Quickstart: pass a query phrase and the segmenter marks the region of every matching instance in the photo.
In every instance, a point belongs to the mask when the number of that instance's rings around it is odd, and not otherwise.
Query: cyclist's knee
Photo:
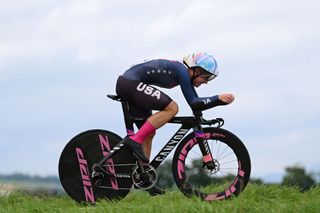
[[[179,109],[179,108],[176,102],[175,101],[171,101],[169,105],[164,109],[171,112],[170,113],[174,116],[178,113]]]

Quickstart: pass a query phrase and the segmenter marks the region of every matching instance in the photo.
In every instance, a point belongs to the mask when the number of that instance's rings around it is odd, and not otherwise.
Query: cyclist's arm
[[[191,82],[190,78],[185,70],[183,70],[178,73],[177,77],[180,84],[181,89],[186,100],[193,111],[201,111],[217,106],[221,105],[225,105],[228,104],[224,102],[220,100],[219,101],[219,96],[217,95],[209,97],[199,97],[196,92],[194,87]]]
[[[208,97],[198,98],[198,100],[193,101],[190,105],[192,109],[192,110],[197,111],[201,111],[209,109],[216,106],[224,105],[229,104],[219,100],[219,95],[214,95],[216,96]]]
[[[209,109],[216,106],[222,105],[226,105],[228,103],[222,102],[224,101],[219,100],[219,96],[217,95],[209,97],[198,97],[198,96],[196,92],[190,81],[190,84],[192,88],[192,92],[194,95],[193,99],[191,96],[190,102],[188,101],[189,104],[193,111],[201,111]]]

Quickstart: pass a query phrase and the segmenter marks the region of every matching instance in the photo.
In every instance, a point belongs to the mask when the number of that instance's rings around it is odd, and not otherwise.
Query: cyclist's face
[[[210,75],[205,74],[201,74],[201,69],[196,69],[196,75],[197,75],[199,76],[195,78],[193,82],[193,85],[196,87],[198,87],[202,85],[203,84],[207,84],[209,80]]]
[[[207,77],[203,76],[198,76],[198,77],[194,79],[193,84],[195,87],[198,87],[202,85],[203,84],[207,84],[208,80]]]

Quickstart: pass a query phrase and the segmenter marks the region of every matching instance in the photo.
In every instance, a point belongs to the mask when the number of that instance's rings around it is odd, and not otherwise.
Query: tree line
[[[285,168],[285,174],[282,180],[279,184],[280,185],[292,187],[298,187],[302,193],[303,192],[306,191],[313,187],[320,185],[320,182],[317,182],[320,176],[320,173],[308,173],[303,166],[295,165]],[[157,183],[160,187],[165,188],[170,188],[176,186],[172,174],[172,161],[166,161],[157,169],[159,176],[158,183]],[[210,177],[202,166],[201,167],[202,161],[197,160],[191,164],[198,167],[196,174],[193,174],[193,181],[198,181],[199,186],[209,181],[216,182],[220,179],[214,179]],[[260,184],[265,184],[262,179],[258,178],[252,178],[249,183]],[[188,170],[188,168],[185,169]]]
[[[320,185],[320,173],[308,173],[303,166],[296,165],[285,168],[285,174],[282,180],[279,184],[286,186],[298,187],[302,192],[306,191],[313,187]],[[59,186],[60,184],[59,178],[55,176],[49,176],[45,177],[37,176],[33,176],[17,173],[16,174],[6,175],[0,175],[0,182],[18,182],[49,183],[53,183]],[[172,161],[166,161],[157,169],[159,177],[157,184],[159,186],[166,189],[170,188],[175,187],[175,183],[172,174]],[[209,176],[205,168],[203,169],[201,160],[196,160],[192,163],[192,167],[197,168],[196,172],[192,177],[192,182],[199,185],[206,185],[209,183],[217,183],[220,181],[219,178],[213,178]],[[258,178],[252,178],[249,182],[256,184],[265,184],[262,179]],[[185,171],[193,169],[187,167]],[[61,191],[60,187],[58,191]],[[234,178],[230,176],[229,178]]]
[[[0,174],[0,181],[11,182],[18,182],[22,181],[35,182],[45,182],[60,183],[59,180],[59,178],[55,176],[46,176],[44,177],[36,175],[34,176],[24,174],[20,173],[13,173],[15,174],[10,174],[6,175]]]

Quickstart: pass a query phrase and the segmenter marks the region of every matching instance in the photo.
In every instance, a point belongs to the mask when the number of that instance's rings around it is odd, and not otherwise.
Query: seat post
[[[120,96],[116,95],[107,94],[109,95],[106,96],[113,100],[121,102],[122,106],[122,107],[124,118],[126,128],[127,136],[133,135],[134,133],[134,126],[133,126],[135,119],[131,116],[129,112],[130,108],[130,107],[127,101],[123,100]]]
[[[129,110],[130,107],[129,106],[128,102],[127,102],[123,100],[121,100],[122,107],[124,119],[126,128],[127,136],[133,135],[135,133],[134,130],[134,125],[133,127],[134,122],[134,118],[130,115]]]

